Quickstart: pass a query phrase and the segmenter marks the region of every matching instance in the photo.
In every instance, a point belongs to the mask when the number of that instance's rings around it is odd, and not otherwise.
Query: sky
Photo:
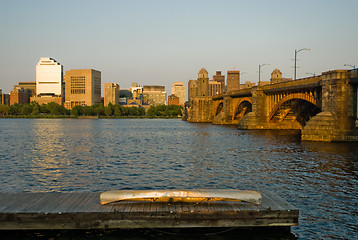
[[[184,0],[177,1],[171,0],[101,0],[63,0],[59,1],[37,0],[0,0],[0,88],[5,93],[9,93],[17,82],[36,80],[35,68],[40,57],[50,57],[64,65],[64,70],[93,68],[102,72],[102,93],[104,83],[109,82],[119,83],[121,89],[128,89],[133,81],[141,85],[164,85],[169,96],[173,82],[183,82],[186,87],[189,80],[196,79],[199,71],[202,67],[208,69],[210,80],[217,70],[226,75],[227,70],[241,70],[241,83],[248,81],[258,83],[258,65],[263,64],[271,64],[261,67],[261,81],[269,81],[271,72],[277,67],[282,71],[283,77],[292,78],[294,73],[294,51],[309,47],[311,51],[300,51],[297,56],[297,78],[302,78],[334,69],[350,69],[343,64],[358,65],[358,13],[358,0],[265,0],[237,1],[222,0],[218,1]]]

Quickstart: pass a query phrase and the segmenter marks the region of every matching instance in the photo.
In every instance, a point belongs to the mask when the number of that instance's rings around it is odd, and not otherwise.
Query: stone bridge
[[[302,140],[321,141],[358,141],[357,98],[358,70],[335,70],[333,71],[323,72],[322,75],[313,77],[261,86],[255,86],[251,88],[242,89],[211,97],[197,97],[191,100],[190,105],[187,109],[187,121],[192,122],[211,122],[215,124],[237,124],[239,129],[292,129],[301,130],[302,136]]]

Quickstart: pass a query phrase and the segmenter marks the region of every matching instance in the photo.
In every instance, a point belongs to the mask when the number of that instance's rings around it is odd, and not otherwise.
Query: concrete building
[[[142,93],[143,95],[143,87],[134,82],[131,86],[130,91],[132,94],[132,98],[135,99],[141,99],[143,98]]]
[[[35,101],[40,104],[46,104],[50,102],[55,102],[61,105],[63,104],[64,96],[63,71],[63,66],[55,60],[51,58],[45,57],[41,57],[36,67],[36,96],[30,97],[30,102]]]
[[[221,74],[221,71],[216,71],[216,75],[213,76],[213,81],[215,81],[221,83],[221,92],[217,93],[220,94],[221,94],[225,92],[225,76]]]
[[[110,103],[114,105],[119,103],[120,89],[119,85],[115,83],[105,83],[104,86],[104,106],[108,106],[109,102]]]
[[[222,85],[223,87],[222,82],[213,81],[209,81],[209,96],[213,96],[223,93],[222,87]]]
[[[28,82],[19,82],[18,85],[15,85],[14,88],[18,87],[29,91],[30,97],[32,97],[36,96],[36,81],[30,81]]]
[[[147,86],[143,86],[143,103],[155,106],[160,105],[165,105],[166,103],[166,95],[165,86],[160,86],[151,85]]]
[[[235,70],[233,71],[227,71],[227,92],[238,90],[240,89],[240,71],[235,71]]]
[[[10,95],[8,94],[4,94],[2,93],[2,89],[0,89],[0,104],[5,105],[10,105]]]
[[[181,106],[180,102],[180,98],[173,94],[172,94],[168,96],[168,106],[171,105],[176,105]]]
[[[171,94],[174,95],[179,98],[179,105],[184,106],[185,102],[185,85],[184,87],[183,82],[175,82],[173,85],[172,89],[171,87]],[[169,102],[168,100],[168,104],[169,106]]]
[[[51,58],[45,57],[41,57],[36,67],[36,96],[47,95],[53,95],[58,97],[63,95],[63,66],[55,60]]]
[[[10,93],[10,105],[19,104],[26,104],[30,102],[30,91],[19,87],[15,87]]]
[[[96,104],[101,103],[101,72],[93,69],[71,69],[73,70],[66,71],[64,79],[65,79],[65,106],[68,110],[77,105],[86,105],[90,106]]]

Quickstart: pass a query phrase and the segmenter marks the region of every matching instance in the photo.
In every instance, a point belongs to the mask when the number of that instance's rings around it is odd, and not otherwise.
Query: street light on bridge
[[[247,72],[243,72],[241,73],[240,71],[240,82],[242,80],[241,77],[242,75],[247,74]]]
[[[306,73],[307,75],[311,75],[311,76],[315,77],[315,73]]]
[[[354,71],[355,69],[355,65],[348,64],[344,64],[344,66],[352,67],[353,69]]]
[[[297,62],[297,53],[304,50],[310,50],[310,48],[301,48],[303,49],[295,50],[295,55],[294,62],[295,60],[294,73],[294,80],[296,80],[296,76]]]
[[[259,67],[259,80],[258,84],[260,87],[260,77],[261,71],[261,67],[267,65],[271,65],[269,64],[260,64]]]

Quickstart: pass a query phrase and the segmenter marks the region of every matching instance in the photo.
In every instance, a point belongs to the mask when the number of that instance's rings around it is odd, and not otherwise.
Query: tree
[[[92,106],[93,108],[94,113],[98,116],[103,116],[104,114],[105,109],[103,105],[104,104],[97,104]]]
[[[118,104],[117,103],[114,107],[114,115],[117,116],[121,116],[122,112],[121,111],[121,106]]]
[[[113,113],[112,106],[108,105],[107,107],[106,105],[104,112],[106,116],[112,116]]]
[[[28,104],[23,104],[25,105],[22,105],[21,111],[21,115],[30,115],[32,112],[32,105]]]
[[[0,112],[2,115],[3,116],[7,115],[9,113],[10,109],[10,107],[6,105],[0,105]]]
[[[92,108],[92,107],[85,105],[87,106],[83,106],[82,109],[82,113],[86,115],[87,116],[89,116],[94,114],[94,112]]]
[[[48,109],[46,104],[41,104],[39,108],[41,113],[49,113],[50,111]]]
[[[21,110],[21,105],[16,103],[12,105],[11,105],[9,110],[9,114],[12,115],[19,115]]]
[[[82,115],[82,106],[77,105],[79,106],[75,106],[70,110],[70,114],[75,116],[79,116]]]
[[[40,111],[40,107],[38,103],[34,101],[33,100],[30,104],[30,105],[32,108],[32,113],[30,114],[37,116],[35,115],[39,115]]]
[[[39,106],[38,105],[34,105],[32,109],[32,115],[36,115],[35,116],[39,114],[40,112]]]
[[[138,108],[134,106],[133,106],[128,109],[129,111],[129,116],[138,116],[139,114]]]
[[[129,115],[129,111],[128,107],[122,107],[121,105],[121,112],[123,116],[128,116]]]
[[[142,107],[138,107],[139,113],[140,116],[144,116],[145,114],[145,109]]]
[[[51,115],[58,115],[62,113],[63,113],[63,109],[60,107],[62,106],[54,102],[49,102],[46,107],[48,111],[49,111]]]
[[[152,106],[148,109],[147,114],[149,116],[155,116],[155,108],[156,107]]]

